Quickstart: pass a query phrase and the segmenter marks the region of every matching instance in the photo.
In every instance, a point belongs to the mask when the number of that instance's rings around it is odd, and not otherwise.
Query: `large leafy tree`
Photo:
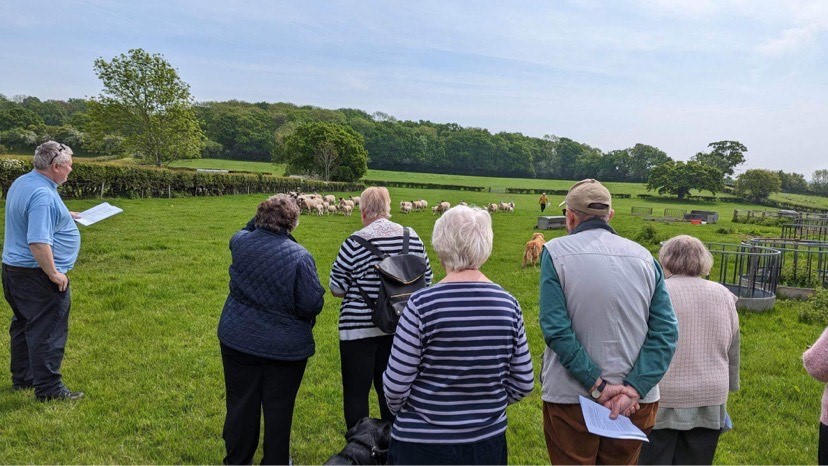
[[[341,181],[357,181],[367,172],[367,152],[364,146],[364,140],[361,135],[349,127],[332,123],[317,122],[300,125],[293,133],[285,137],[283,152],[287,159],[287,172],[292,173],[314,175],[326,180]]]
[[[6,110],[0,110],[0,131],[9,130],[15,128],[19,128],[26,129],[30,126],[44,125],[44,122],[42,118],[32,111],[21,107],[13,107]]]
[[[712,149],[709,153],[701,152],[695,155],[692,160],[718,168],[724,175],[733,175],[735,167],[745,162],[744,153],[748,150],[746,146],[737,141],[729,141],[725,140],[711,143],[707,146]]]
[[[774,192],[778,192],[781,188],[781,180],[777,174],[768,170],[756,169],[751,169],[738,176],[735,185],[735,190],[737,195],[755,202],[760,202],[766,199]]]
[[[717,168],[694,161],[682,162],[670,161],[654,168],[650,173],[646,187],[650,190],[656,190],[660,194],[668,193],[676,195],[680,199],[684,199],[692,189],[703,191],[709,191],[714,194],[723,190],[724,186],[722,173]]]
[[[794,193],[806,193],[808,190],[808,184],[803,174],[793,172],[789,173],[780,170],[775,172],[781,181],[781,189],[783,192]]]
[[[811,185],[811,189],[815,192],[819,194],[823,194],[828,195],[828,169],[821,169],[813,172],[812,176]]]
[[[672,159],[663,151],[653,146],[637,143],[635,146],[627,150],[629,155],[628,166],[629,173],[628,180],[641,182],[646,181],[651,170],[655,167],[665,163]]]
[[[178,72],[159,54],[151,54],[141,49],[132,49],[126,54],[122,54],[109,61],[99,58],[94,62],[94,71],[103,83],[103,90],[99,97],[90,102],[88,130],[94,139],[102,140],[108,135],[117,135],[123,137],[123,145],[126,150],[138,154],[148,162],[160,166],[173,160],[184,158],[198,158],[204,142],[204,136],[192,107],[192,99],[188,85],[178,76]]]

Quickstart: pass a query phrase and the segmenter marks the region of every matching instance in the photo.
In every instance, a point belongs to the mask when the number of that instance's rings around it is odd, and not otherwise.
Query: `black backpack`
[[[416,291],[426,287],[425,275],[427,270],[427,260],[423,257],[409,253],[409,245],[410,231],[406,226],[403,231],[403,246],[401,254],[391,255],[383,252],[364,238],[357,235],[351,235],[352,239],[362,245],[370,252],[381,260],[374,266],[378,274],[380,284],[378,298],[375,302],[359,285],[358,290],[363,299],[372,311],[372,321],[381,330],[386,333],[394,333],[398,322],[410,296]]]

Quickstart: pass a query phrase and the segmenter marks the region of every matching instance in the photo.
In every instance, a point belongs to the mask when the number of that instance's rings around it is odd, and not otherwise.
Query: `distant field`
[[[794,203],[794,204],[803,205],[823,209],[828,209],[828,197],[822,196],[785,193],[775,193],[770,196],[771,200]]]

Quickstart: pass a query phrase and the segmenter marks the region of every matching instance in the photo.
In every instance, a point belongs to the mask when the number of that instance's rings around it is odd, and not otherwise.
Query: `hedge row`
[[[456,190],[482,192],[489,191],[489,188],[485,187],[470,186],[452,185],[431,183],[413,182],[387,181],[377,180],[362,180],[366,185],[373,186],[398,187],[403,188],[430,189]]]
[[[205,173],[188,170],[173,170],[162,168],[129,166],[99,163],[83,163],[76,159],[73,165],[73,171],[68,180],[60,189],[62,196],[67,198],[114,197],[133,197],[211,196],[218,195],[286,192],[290,191],[317,192],[358,192],[364,189],[364,185],[360,183],[343,183],[281,177],[259,174]],[[4,194],[17,177],[32,170],[32,162],[13,159],[0,160],[0,187]]]

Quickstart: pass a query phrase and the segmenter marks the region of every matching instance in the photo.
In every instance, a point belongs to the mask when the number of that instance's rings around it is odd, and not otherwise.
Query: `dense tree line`
[[[655,147],[641,143],[632,147],[604,152],[599,149],[569,138],[550,135],[539,138],[511,132],[492,133],[486,129],[426,121],[402,121],[382,112],[370,114],[362,110],[348,108],[332,110],[286,103],[251,103],[232,100],[220,102],[196,102],[193,110],[205,137],[201,151],[201,157],[259,161],[295,162],[288,143],[299,127],[311,123],[325,123],[340,126],[361,136],[367,155],[369,168],[420,172],[557,179],[577,179],[592,177],[607,181],[648,182],[655,168],[674,161],[666,153]],[[90,123],[90,109],[95,103],[84,99],[46,100],[28,96],[9,98],[0,94],[0,150],[30,150],[43,141],[55,138],[70,145],[80,154],[113,155],[125,154],[130,148],[119,135],[97,133]],[[746,148],[738,141],[720,141],[710,144],[710,151],[696,154],[691,161],[715,167],[724,175],[733,174],[733,168],[743,162]],[[828,192],[823,170],[814,174],[814,180],[810,185],[802,174],[777,171],[783,192]],[[656,173],[663,179],[665,169]]]

